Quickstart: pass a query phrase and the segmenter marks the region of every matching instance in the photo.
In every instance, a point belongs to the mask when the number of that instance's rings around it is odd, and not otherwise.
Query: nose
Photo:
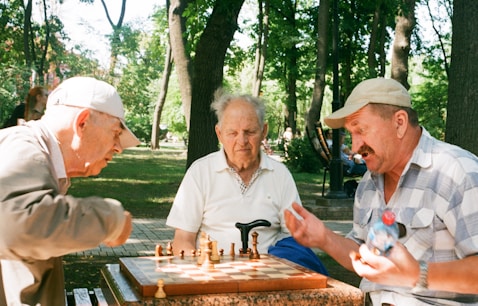
[[[239,135],[239,139],[240,143],[244,144],[248,143],[248,136],[245,132],[241,132]]]
[[[359,135],[352,135],[352,151],[354,152],[358,152],[358,151],[362,146],[364,143],[362,137]]]
[[[123,148],[120,141],[119,136],[115,141],[113,148],[114,152],[118,154],[122,153],[123,152]]]

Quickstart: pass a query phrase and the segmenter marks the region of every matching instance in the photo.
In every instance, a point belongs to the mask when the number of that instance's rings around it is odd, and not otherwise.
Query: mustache
[[[357,152],[359,154],[363,156],[364,157],[365,157],[370,154],[373,153],[374,153],[374,151],[371,147],[367,145],[362,145],[364,146],[361,146]]]

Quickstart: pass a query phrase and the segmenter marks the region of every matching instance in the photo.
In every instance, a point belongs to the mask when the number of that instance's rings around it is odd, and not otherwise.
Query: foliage
[[[22,2],[18,1],[7,1],[9,2],[2,1],[0,4],[0,27],[3,31],[0,31],[0,63],[24,63],[25,61],[23,54],[23,15]]]
[[[144,30],[134,29],[132,25],[123,25],[121,33],[123,43],[119,50],[121,55],[125,58],[126,65],[123,67],[121,76],[117,87],[127,110],[126,118],[128,125],[138,138],[144,142],[149,143],[151,135],[152,118],[159,86],[158,81],[161,72],[164,68],[164,60],[165,46],[168,37],[164,35],[166,23],[164,21],[166,14],[165,7],[157,9],[153,16],[156,26],[151,36],[144,32]]]
[[[24,100],[29,90],[29,78],[32,72],[27,67],[19,65],[12,65],[0,63],[0,85],[0,127],[6,121],[15,107],[17,105]]]
[[[289,144],[285,148],[285,163],[290,170],[300,172],[314,173],[318,173],[322,167],[321,163],[313,149],[309,141],[305,136],[300,138],[293,138]]]
[[[429,131],[431,135],[439,139],[444,140],[445,136],[446,112],[448,92],[448,79],[443,69],[443,61],[429,57],[422,62],[423,69],[416,69],[422,71],[417,74],[422,78],[420,84],[411,89],[411,93],[413,104],[413,108],[418,112],[420,124],[424,126]]]
[[[297,129],[303,131],[303,122],[310,104],[315,68],[317,33],[317,1],[271,0],[270,31],[265,72],[261,96],[266,100],[270,139],[278,139],[284,129],[284,105],[289,99],[287,71],[297,72],[296,94],[297,98]],[[154,30],[147,32],[141,24],[126,24],[121,27],[120,64],[117,70],[118,79],[113,80],[125,102],[128,124],[145,142],[149,142],[155,101],[158,93],[159,81],[164,65],[164,55],[168,37],[167,13],[164,6],[159,6],[151,16],[155,21]],[[443,53],[435,42],[437,37],[424,37],[425,26],[420,18],[414,32],[411,57],[415,67],[411,67],[412,94],[415,107],[419,113],[420,122],[436,137],[443,139],[447,104],[447,78],[443,71]],[[29,87],[30,68],[24,67],[23,40],[24,12],[21,1],[5,1],[0,4],[0,24],[3,30],[0,34],[0,68],[2,72],[0,88],[0,124],[17,103],[23,99]],[[356,83],[368,77],[367,50],[377,2],[344,0],[338,3],[340,18],[339,29],[341,101]],[[246,2],[237,30],[253,44],[244,47],[243,41],[236,39],[228,49],[224,68],[224,86],[246,93],[250,91],[254,62],[257,27],[256,2],[251,0]],[[50,14],[48,21],[51,31],[46,67],[51,64],[62,79],[76,75],[88,75],[104,79],[105,71],[101,70],[94,54],[79,44],[67,51],[64,44],[69,38],[64,34],[61,18]],[[187,18],[186,33],[187,48],[193,59],[197,42],[210,18],[215,1],[211,0],[191,1],[184,13]],[[161,124],[180,137],[186,130],[177,82],[172,76],[162,117]],[[450,14],[436,14],[433,6],[444,7],[448,0],[417,1],[417,10],[432,3],[429,19],[433,18],[445,47],[448,62],[451,42]],[[386,15],[385,50],[389,49],[393,39],[394,15],[398,6],[398,0],[382,0],[382,8]],[[41,44],[44,40],[45,26],[42,22],[34,24],[36,62],[41,54]],[[293,64],[290,60],[294,47],[297,52],[297,63]],[[324,101],[323,111],[329,112],[329,101]],[[330,68],[325,80],[330,83]],[[39,3],[34,3],[34,10],[39,10]],[[79,0],[90,3],[94,0]]]

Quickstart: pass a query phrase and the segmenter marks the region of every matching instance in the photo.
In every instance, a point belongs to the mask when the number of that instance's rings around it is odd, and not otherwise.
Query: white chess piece
[[[164,285],[164,281],[163,279],[159,279],[157,283],[158,288],[155,294],[155,297],[158,298],[166,298],[166,294],[163,289]]]

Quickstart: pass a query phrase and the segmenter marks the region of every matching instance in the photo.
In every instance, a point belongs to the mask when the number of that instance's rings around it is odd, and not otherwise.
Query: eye
[[[122,134],[123,133],[123,129],[116,129],[113,131],[114,135],[115,138],[119,138]]]

